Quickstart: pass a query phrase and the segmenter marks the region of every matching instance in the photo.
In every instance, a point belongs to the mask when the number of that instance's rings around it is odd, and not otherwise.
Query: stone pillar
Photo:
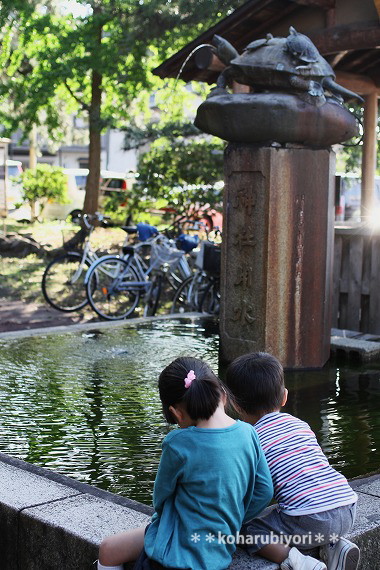
[[[334,155],[330,149],[311,149],[297,145],[280,148],[230,143],[225,152],[225,181],[221,292],[222,301],[220,326],[221,338],[221,358],[227,362],[248,351],[266,351],[275,355],[286,368],[320,368],[329,359],[332,268],[334,226],[334,180],[335,164]]]

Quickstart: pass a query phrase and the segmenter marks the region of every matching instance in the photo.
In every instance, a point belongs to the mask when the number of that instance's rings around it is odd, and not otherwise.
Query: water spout
[[[175,83],[173,89],[175,89],[177,83],[182,73],[184,68],[192,56],[200,49],[204,47],[208,47],[213,48],[215,47],[210,44],[204,43],[206,44],[201,44],[192,50],[186,58],[181,66],[181,67],[175,79]]]

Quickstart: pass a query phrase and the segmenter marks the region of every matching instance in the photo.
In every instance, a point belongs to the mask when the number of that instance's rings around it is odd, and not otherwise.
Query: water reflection
[[[379,470],[380,426],[378,411],[380,400],[380,364],[372,364],[365,367],[348,368],[336,366],[332,363],[322,371],[302,373],[287,373],[287,382],[290,389],[289,403],[285,409],[307,421],[316,432],[320,443],[332,464],[350,478]]]
[[[151,502],[152,485],[160,454],[160,444],[169,427],[163,421],[156,385],[159,371],[178,355],[191,354],[206,359],[215,370],[218,366],[218,338],[215,330],[205,321],[178,321],[164,321],[112,330],[28,338],[15,341],[0,341],[0,400],[2,411],[0,419],[0,450],[30,462],[50,468],[78,479],[147,503]],[[380,368],[375,366],[353,369],[330,365],[322,371],[287,373],[286,380],[290,392],[286,410],[302,418],[312,426],[332,464],[349,477],[366,474],[379,468],[380,422],[378,413],[380,389]]]

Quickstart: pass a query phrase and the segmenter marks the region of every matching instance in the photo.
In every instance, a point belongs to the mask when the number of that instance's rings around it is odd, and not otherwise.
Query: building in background
[[[45,163],[66,168],[88,168],[88,135],[87,126],[83,120],[77,117],[73,117],[71,131],[68,137],[71,143],[60,146],[52,145],[46,136],[39,132],[37,133],[38,163]],[[109,129],[101,138],[101,169],[111,170],[126,173],[136,171],[138,154],[135,149],[123,150],[125,135],[121,130]],[[29,167],[29,155],[30,145],[28,140],[23,140],[23,135],[20,130],[12,135],[9,147],[9,159],[21,161],[24,169]]]

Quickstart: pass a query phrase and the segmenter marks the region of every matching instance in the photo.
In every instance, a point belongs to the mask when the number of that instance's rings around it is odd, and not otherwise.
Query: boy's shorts
[[[265,511],[262,515],[244,524],[241,530],[243,537],[241,546],[252,555],[268,544],[282,544],[288,546],[294,546],[301,550],[308,550],[336,541],[342,536],[350,532],[354,523],[356,511],[356,503],[344,506],[314,514],[292,516],[282,513],[278,506]]]

